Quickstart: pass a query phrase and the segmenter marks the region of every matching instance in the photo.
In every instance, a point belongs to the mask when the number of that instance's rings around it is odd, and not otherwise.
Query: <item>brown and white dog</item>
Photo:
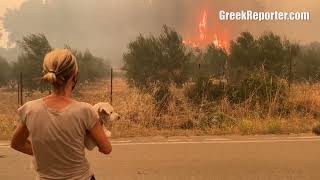
[[[103,129],[107,137],[111,137],[111,132],[105,127],[110,127],[110,125],[112,122],[120,119],[120,117],[118,113],[114,112],[114,108],[109,103],[105,102],[102,102],[98,103],[93,106],[94,110],[98,113],[99,117],[103,124]],[[85,147],[89,150],[95,149],[93,148],[96,147],[96,143],[93,141],[89,135],[86,135],[85,140]]]

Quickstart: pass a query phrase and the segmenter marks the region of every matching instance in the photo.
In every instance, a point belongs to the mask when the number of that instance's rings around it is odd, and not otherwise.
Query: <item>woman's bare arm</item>
[[[104,132],[102,127],[101,123],[97,122],[93,128],[91,128],[90,133],[91,136],[96,143],[99,149],[99,151],[105,154],[110,154],[112,150],[112,147],[110,142]]]
[[[29,132],[26,126],[22,124],[19,124],[16,129],[14,133],[13,137],[11,141],[11,148],[12,148],[23,153],[27,154],[32,156],[33,154],[32,145],[31,147],[31,142],[27,139],[29,135]]]

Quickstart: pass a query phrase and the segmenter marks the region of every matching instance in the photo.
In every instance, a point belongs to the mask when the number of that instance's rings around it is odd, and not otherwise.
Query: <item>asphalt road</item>
[[[148,138],[121,139],[113,140],[113,151],[111,155],[106,156],[96,151],[87,152],[88,158],[95,173],[98,180],[189,180],[289,180],[320,180],[320,137],[310,136],[263,136],[235,137],[228,136],[226,137],[180,137],[164,138],[160,137]],[[0,142],[0,179],[7,180],[25,180],[34,179],[34,173],[31,167],[31,158],[27,156],[12,150],[7,146],[7,142]]]

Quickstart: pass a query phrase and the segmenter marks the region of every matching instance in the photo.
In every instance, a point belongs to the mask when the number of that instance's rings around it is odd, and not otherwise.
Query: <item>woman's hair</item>
[[[42,80],[48,81],[50,83],[55,86],[64,86],[69,78],[76,72],[78,72],[78,67],[77,62],[75,57],[70,50],[66,49],[56,49],[46,54],[46,55],[43,62],[43,74]]]

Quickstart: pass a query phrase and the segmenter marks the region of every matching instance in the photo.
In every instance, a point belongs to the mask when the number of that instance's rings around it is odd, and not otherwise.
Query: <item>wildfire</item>
[[[207,27],[207,11],[204,11],[202,19],[199,24],[199,30],[200,36],[200,40],[203,41],[206,39]]]
[[[228,42],[226,37],[220,39],[217,33],[210,33],[208,30],[208,15],[207,11],[203,11],[201,20],[200,21],[198,25],[198,31],[199,35],[198,38],[190,39],[186,39],[182,42],[185,44],[189,45],[193,47],[203,48],[207,46],[208,44],[212,44],[216,47],[226,49],[224,50],[228,50]]]

